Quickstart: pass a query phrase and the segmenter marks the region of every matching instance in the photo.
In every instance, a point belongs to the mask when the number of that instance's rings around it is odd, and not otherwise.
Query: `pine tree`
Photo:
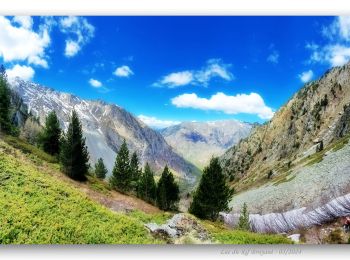
[[[148,163],[147,162],[144,171],[141,176],[138,187],[137,195],[142,199],[150,203],[154,203],[156,199],[156,184],[154,179],[154,175]]]
[[[58,155],[59,153],[60,146],[61,130],[58,118],[55,112],[56,111],[51,111],[46,118],[45,126],[43,131],[40,137],[40,142],[43,149],[46,153],[53,155]]]
[[[85,139],[83,136],[82,127],[77,114],[76,111],[73,110],[68,129],[66,135],[62,138],[62,142],[60,152],[60,160],[62,167],[63,172],[71,178],[77,180],[82,181],[86,180],[86,175],[88,172],[89,166],[88,162],[89,160],[89,156],[87,148],[85,144]]]
[[[233,190],[230,189],[226,183],[226,178],[222,171],[218,158],[212,158],[209,165],[204,170],[198,187],[194,195],[189,211],[191,213],[202,219],[208,219],[215,220],[217,217],[219,212],[224,210],[228,210],[228,202],[233,194]]]
[[[126,192],[130,191],[131,187],[131,182],[132,178],[130,168],[129,155],[129,151],[125,139],[118,152],[114,167],[112,172],[112,176],[110,181],[113,188],[115,188],[120,191],[122,192]]]
[[[247,205],[248,204],[244,203],[241,211],[240,218],[239,216],[238,228],[242,230],[250,230],[249,218],[249,214],[247,209]]]
[[[104,179],[106,176],[106,175],[108,172],[107,168],[105,166],[102,158],[99,158],[97,163],[95,165],[95,176],[100,179]]]
[[[131,183],[131,187],[136,193],[137,189],[137,185],[141,175],[141,171],[139,165],[139,161],[136,153],[135,151],[132,155],[130,162]]]
[[[7,80],[6,70],[2,64],[0,67],[0,131],[2,131],[9,134],[11,133],[11,129],[10,112],[10,107],[11,103],[10,96],[10,92]]]
[[[167,210],[176,209],[175,203],[176,204],[179,200],[179,188],[174,179],[174,178],[173,174],[169,171],[168,166],[165,166],[160,179],[157,185],[157,204],[159,208],[163,210]]]

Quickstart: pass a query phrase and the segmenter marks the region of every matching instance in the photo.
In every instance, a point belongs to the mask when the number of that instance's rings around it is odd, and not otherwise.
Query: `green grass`
[[[58,162],[57,158],[50,155],[46,153],[37,147],[30,144],[25,141],[13,136],[4,136],[4,141],[11,145],[11,146],[20,150],[24,153],[27,154],[32,157],[33,160],[36,157],[50,163],[56,163]]]
[[[285,177],[279,180],[272,184],[275,186],[276,186],[283,183],[288,182],[292,180],[297,176],[295,174],[294,176],[290,177],[291,178]]]
[[[111,188],[108,183],[93,176],[88,176],[88,181],[89,187],[93,190],[103,194],[106,195],[110,194]]]
[[[291,240],[281,235],[261,234],[247,231],[237,230],[229,230],[220,223],[215,223],[207,221],[203,221],[203,223],[211,235],[218,243],[223,244],[292,244]]]
[[[39,171],[30,163],[21,160],[12,155],[5,154],[4,149],[10,149],[0,139],[0,244],[127,244],[138,244],[161,243],[161,241],[154,239],[138,219],[114,212],[90,200],[82,193],[69,184],[50,175]]]
[[[148,214],[142,211],[138,210],[134,210],[130,212],[127,215],[145,224],[149,223],[164,224],[169,219],[174,215],[168,212],[165,212],[152,214]]]

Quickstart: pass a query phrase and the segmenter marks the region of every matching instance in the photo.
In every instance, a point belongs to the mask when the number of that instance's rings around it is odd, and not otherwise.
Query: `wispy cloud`
[[[134,74],[134,73],[130,68],[129,66],[124,65],[119,67],[114,71],[114,75],[118,77],[128,77]]]
[[[340,66],[346,64],[350,59],[350,16],[340,16],[335,18],[333,22],[328,26],[322,28],[322,34],[327,44],[323,44],[309,43],[305,45],[306,49],[310,50],[311,54],[308,63],[323,63],[328,64],[331,66]]]
[[[97,88],[98,88],[102,87],[102,83],[98,80],[91,78],[89,81],[89,83],[92,87]]]
[[[242,113],[253,114],[257,115],[260,119],[270,119],[274,114],[272,108],[266,106],[264,101],[260,95],[256,93],[244,94],[239,94],[232,96],[227,95],[221,92],[219,92],[208,98],[204,98],[198,97],[196,93],[187,94],[183,94],[178,96],[171,99],[171,103],[177,107],[182,108],[190,108],[204,110],[208,110],[219,111],[228,114],[238,114]]]
[[[275,50],[267,57],[267,61],[271,63],[278,64],[279,60],[279,52]]]
[[[65,51],[64,53],[66,57],[72,57],[76,55],[82,48],[85,44],[86,45],[94,36],[95,27],[89,23],[86,18],[73,16],[70,16],[59,19],[59,26],[62,33],[68,35],[65,44]]]
[[[159,119],[155,117],[142,115],[139,115],[138,118],[147,125],[152,128],[156,129],[160,129],[175,125],[182,123],[180,121],[164,120]]]
[[[309,71],[302,72],[302,73],[298,75],[299,79],[304,83],[306,83],[310,81],[313,77],[313,75],[314,75],[312,70],[307,70]]]
[[[234,78],[233,74],[229,70],[232,64],[227,64],[223,63],[220,59],[211,59],[207,61],[206,66],[198,70],[187,70],[178,72],[174,72],[164,76],[159,80],[152,85],[158,87],[176,88],[182,86],[188,85],[190,84],[206,86],[208,85],[211,79],[216,77],[223,79],[227,81],[233,80]]]

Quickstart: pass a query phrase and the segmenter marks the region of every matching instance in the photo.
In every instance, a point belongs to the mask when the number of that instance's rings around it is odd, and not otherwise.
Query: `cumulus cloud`
[[[303,72],[300,74],[298,76],[303,83],[309,82],[313,77],[313,75],[314,75],[312,70],[308,70],[308,71]]]
[[[231,67],[231,64],[227,64],[223,63],[220,59],[211,59],[207,61],[206,66],[198,70],[187,70],[178,72],[174,72],[164,76],[164,77],[153,84],[153,86],[157,87],[161,87],[174,88],[190,84],[207,86],[212,78],[217,77],[229,81],[233,79],[234,77],[230,71],[229,72],[229,67]]]
[[[65,51],[64,53],[66,57],[72,57],[76,55],[82,48],[85,44],[86,45],[94,36],[95,27],[89,23],[86,18],[73,16],[67,16],[69,17],[64,17],[59,20],[59,25],[60,31],[68,36],[65,47]]]
[[[340,66],[346,64],[350,59],[350,17],[344,16],[340,16],[335,18],[333,22],[330,25],[323,28],[322,33],[327,43],[321,46],[317,44],[313,43],[308,43],[305,47],[311,51],[309,63],[325,63],[331,66]]]
[[[89,83],[92,87],[97,88],[98,88],[102,87],[102,83],[99,81],[95,79],[91,78],[89,81]]]
[[[187,94],[183,94],[178,96],[171,99],[172,104],[180,108],[190,108],[204,110],[208,110],[219,111],[223,112],[227,114],[240,114],[238,113],[256,114],[259,118],[264,119],[270,119],[274,114],[273,110],[269,107],[265,105],[264,101],[260,95],[256,93],[246,94],[238,94],[234,96],[230,96],[225,94],[221,92],[219,92],[209,98],[204,98],[198,97],[196,93]]]
[[[168,127],[182,123],[180,121],[162,120],[155,117],[142,115],[139,115],[138,118],[147,125],[152,128],[156,129],[160,129]]]
[[[124,65],[119,67],[115,70],[114,75],[116,75],[118,77],[128,77],[134,74],[132,70],[129,67],[129,66]]]
[[[33,68],[29,66],[21,65],[16,64],[16,65],[11,68],[12,69],[7,69],[6,72],[9,80],[11,81],[17,77],[18,77],[24,80],[32,80],[32,79],[34,76],[35,72]]]
[[[16,16],[11,20],[3,16],[0,16],[0,57],[2,57],[5,62],[13,62],[20,61],[46,68],[48,67],[47,58],[45,51],[49,46],[51,41],[48,27],[42,24],[36,32],[32,28],[33,21],[32,21],[31,17]]]

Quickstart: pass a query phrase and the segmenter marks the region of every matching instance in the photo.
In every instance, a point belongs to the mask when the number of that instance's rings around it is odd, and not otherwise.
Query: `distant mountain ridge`
[[[28,109],[33,115],[39,117],[41,124],[45,123],[45,117],[50,111],[54,110],[57,114],[63,129],[67,130],[69,117],[73,108],[76,110],[81,120],[84,134],[90,155],[90,160],[92,165],[96,162],[99,157],[103,158],[110,173],[115,163],[116,153],[124,139],[125,139],[131,152],[135,151],[140,159],[142,166],[148,161],[154,170],[159,171],[167,164],[179,177],[184,179],[190,183],[194,183],[200,171],[193,165],[185,160],[175,152],[173,150],[164,139],[161,134],[150,128],[126,110],[116,105],[107,103],[103,101],[95,101],[85,100],[70,94],[57,91],[31,82],[27,82],[17,78],[10,82],[11,88],[17,92],[22,98]]]
[[[220,121],[196,122],[185,122],[160,130],[160,132],[166,140],[180,155],[200,168],[202,168],[208,164],[211,157],[214,156],[221,156],[227,149],[236,144],[243,138],[247,137],[254,126],[254,124],[242,122],[234,120],[222,120]]]

